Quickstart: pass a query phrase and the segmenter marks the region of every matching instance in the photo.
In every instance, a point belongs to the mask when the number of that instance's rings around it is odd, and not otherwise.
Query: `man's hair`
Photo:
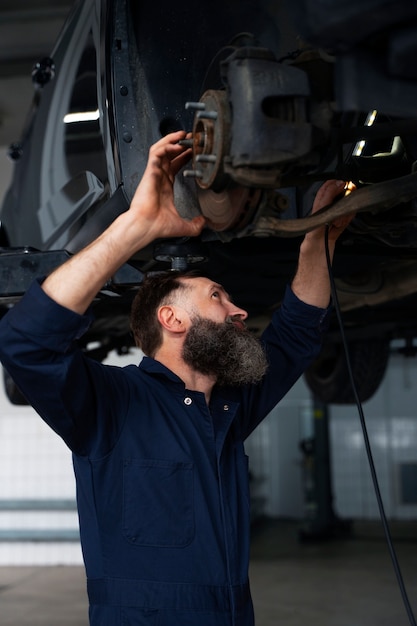
[[[141,284],[132,304],[130,319],[130,324],[136,344],[143,352],[147,356],[154,357],[162,342],[162,328],[157,317],[157,312],[160,306],[172,303],[172,295],[180,290],[186,290],[188,286],[181,281],[182,278],[196,278],[205,274],[195,270],[191,271],[172,271],[147,275]]]

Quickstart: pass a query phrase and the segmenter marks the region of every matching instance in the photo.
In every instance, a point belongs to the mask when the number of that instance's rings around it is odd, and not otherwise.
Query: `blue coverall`
[[[183,381],[159,362],[145,356],[139,366],[116,367],[101,364],[85,356],[75,343],[91,323],[91,313],[80,316],[50,300],[36,281],[20,301],[0,321],[0,357],[5,367],[42,418],[62,437],[73,453],[82,548],[85,562],[91,626],[253,626],[254,618],[248,580],[250,517],[248,462],[243,441],[291,387],[319,352],[327,311],[302,303],[288,287],[283,301],[263,335],[270,366],[261,384],[236,388],[214,388],[209,407],[202,393],[186,389]]]

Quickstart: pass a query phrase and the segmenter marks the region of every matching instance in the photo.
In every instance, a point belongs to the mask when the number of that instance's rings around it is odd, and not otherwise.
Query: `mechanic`
[[[86,568],[90,624],[96,626],[250,626],[255,624],[248,580],[250,519],[247,459],[242,442],[292,386],[319,351],[331,296],[325,258],[323,228],[308,233],[301,244],[296,275],[270,325],[259,342],[243,327],[247,313],[234,304],[224,289],[207,277],[169,272],[146,278],[132,307],[132,327],[136,340],[146,355],[139,366],[114,367],[91,360],[75,344],[91,322],[90,304],[103,285],[134,253],[159,237],[197,236],[206,224],[203,215],[185,221],[175,210],[173,189],[174,177],[190,158],[190,150],[177,143],[186,136],[182,131],[167,135],[151,147],[147,167],[128,210],[119,216],[97,239],[45,278],[34,283],[21,300],[0,321],[0,354],[3,363],[28,400],[47,423],[62,437],[73,453],[82,548]],[[317,192],[313,211],[328,204],[343,191],[343,181],[327,181]],[[337,238],[350,220],[345,217],[330,226],[329,245],[332,256]]]

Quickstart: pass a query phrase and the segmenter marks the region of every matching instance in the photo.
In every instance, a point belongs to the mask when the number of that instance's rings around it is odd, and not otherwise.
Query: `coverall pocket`
[[[194,537],[193,463],[168,460],[142,459],[130,459],[124,461],[123,492],[123,530],[125,538],[131,543],[140,546],[169,547],[184,547],[190,543]]]

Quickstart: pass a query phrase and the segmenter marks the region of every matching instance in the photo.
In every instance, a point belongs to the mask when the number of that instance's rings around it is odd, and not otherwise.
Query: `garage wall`
[[[404,357],[393,354],[383,384],[374,397],[363,405],[364,413],[385,511],[389,518],[401,520],[417,519],[417,359]],[[303,457],[299,450],[299,442],[313,434],[312,406],[309,393],[303,381],[299,381],[295,387],[250,438],[247,443],[247,450],[250,455],[250,466],[254,474],[252,486],[256,514],[261,513],[277,517],[304,518],[304,488]],[[331,475],[334,499],[333,506],[335,513],[342,518],[365,519],[379,519],[379,512],[365,449],[361,425],[356,406],[329,406],[329,428],[331,451]]]
[[[0,565],[73,564],[82,562],[78,536],[78,521],[75,506],[75,489],[70,452],[63,443],[40,419],[30,407],[18,407],[8,404],[1,385],[0,400]]]
[[[302,439],[311,437],[313,433],[312,404],[309,392],[303,381],[299,381],[291,391],[251,435],[246,442],[246,451],[249,456],[251,475],[252,516],[265,515],[273,517],[300,518],[304,517],[304,482],[303,457],[299,445]]]
[[[371,400],[364,404],[364,411],[375,464],[387,516],[396,519],[417,519],[417,359],[393,355],[382,386]],[[365,453],[361,427],[355,407],[340,407],[332,406],[331,411],[330,427],[332,447],[333,484],[337,511],[342,517],[365,518],[372,519],[378,517],[378,510],[367,459]]]

